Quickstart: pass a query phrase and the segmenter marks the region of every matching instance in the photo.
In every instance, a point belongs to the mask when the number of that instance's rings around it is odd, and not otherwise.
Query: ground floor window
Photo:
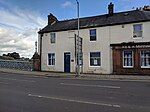
[[[123,67],[133,67],[133,51],[131,50],[127,50],[129,51],[123,51]]]
[[[90,52],[90,66],[101,66],[101,53],[99,52]]]
[[[48,65],[55,65],[55,53],[49,53],[48,56]]]
[[[142,51],[141,52],[141,68],[150,68],[150,50],[144,50]]]

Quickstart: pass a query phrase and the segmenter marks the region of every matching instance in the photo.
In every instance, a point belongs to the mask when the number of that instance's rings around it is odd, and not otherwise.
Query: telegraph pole
[[[37,40],[35,43],[35,51],[37,54]]]
[[[78,39],[77,44],[77,70],[76,77],[80,75],[80,61],[79,63],[80,59],[80,52],[79,48],[80,50],[79,45],[79,37],[80,39],[79,33],[79,29],[80,25],[79,20],[79,4],[78,0],[76,0],[77,4],[77,10],[78,24],[78,30],[77,41]]]

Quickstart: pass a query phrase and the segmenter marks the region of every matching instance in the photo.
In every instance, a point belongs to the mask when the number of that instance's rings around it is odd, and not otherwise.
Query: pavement
[[[0,112],[150,112],[150,83],[142,81],[130,81],[98,80],[75,80],[72,78],[60,78],[42,77],[38,77],[34,75],[25,75],[13,73],[0,72]]]
[[[0,72],[9,73],[21,74],[28,75],[32,75],[46,77],[62,78],[80,79],[95,80],[122,80],[127,81],[125,80],[129,81],[127,80],[136,81],[146,81],[150,82],[150,76],[142,75],[143,74],[139,75],[109,75],[93,74],[80,74],[80,76],[79,77],[75,77],[76,75],[77,74],[69,73],[62,73],[48,72],[32,71],[24,71],[12,69],[0,68]]]

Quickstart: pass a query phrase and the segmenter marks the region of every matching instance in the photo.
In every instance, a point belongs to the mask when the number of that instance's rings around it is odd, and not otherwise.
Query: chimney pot
[[[150,11],[150,6],[144,6],[143,10],[146,11]]]
[[[51,25],[58,21],[56,17],[51,13],[48,15],[48,25]]]
[[[110,4],[108,6],[108,13],[111,17],[114,13],[114,5],[111,1]]]

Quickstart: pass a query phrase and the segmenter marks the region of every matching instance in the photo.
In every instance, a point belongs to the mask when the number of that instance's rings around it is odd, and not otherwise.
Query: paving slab
[[[106,75],[98,74],[100,75],[96,74],[80,74],[80,76],[79,77],[75,77],[76,75],[72,73],[63,73],[49,72],[33,71],[24,71],[12,69],[2,68],[0,68],[0,72],[11,73],[22,74],[27,75],[31,75],[42,76],[47,77],[62,78],[66,78],[79,79],[83,79],[98,80],[141,80],[150,81],[150,76],[138,75]]]

